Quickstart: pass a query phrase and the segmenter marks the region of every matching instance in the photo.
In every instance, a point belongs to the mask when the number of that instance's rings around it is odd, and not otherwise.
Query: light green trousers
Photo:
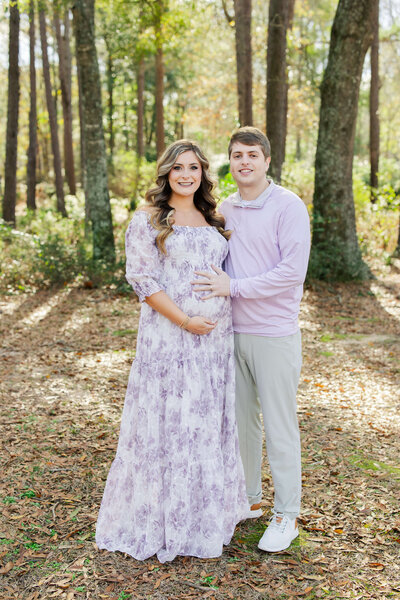
[[[300,510],[301,490],[301,452],[297,413],[296,395],[301,367],[301,335],[299,330],[295,335],[276,338],[245,334],[235,334],[236,384],[236,409],[241,457],[243,462],[248,496],[250,505],[260,502],[262,495],[261,470],[262,454],[262,436],[261,411],[263,416],[267,451],[274,487],[274,511],[283,513],[292,518],[298,516]]]

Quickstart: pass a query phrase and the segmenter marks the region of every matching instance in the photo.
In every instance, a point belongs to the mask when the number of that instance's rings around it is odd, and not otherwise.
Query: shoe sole
[[[263,547],[259,542],[258,547],[259,549],[264,551],[267,552],[279,552],[284,550],[290,547],[291,543],[297,538],[299,534],[298,530],[296,530],[295,534],[290,541],[288,545],[284,546],[285,547],[277,548],[274,549]]]
[[[263,513],[262,509],[258,509],[256,510],[250,510],[246,518],[249,519],[253,519],[261,517],[263,514]]]

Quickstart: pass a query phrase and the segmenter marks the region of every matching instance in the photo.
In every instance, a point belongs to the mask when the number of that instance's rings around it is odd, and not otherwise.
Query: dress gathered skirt
[[[238,442],[235,413],[233,341],[230,297],[220,297],[204,300],[191,286],[196,269],[211,271],[212,265],[221,266],[227,252],[227,242],[213,226],[195,227],[173,226],[174,231],[166,240],[166,256],[159,251],[154,240],[158,232],[152,227],[147,212],[137,210],[128,228],[126,236],[127,278],[142,302],[148,295],[164,290],[188,316],[202,315],[218,322],[216,328],[207,335],[195,335],[178,327],[146,304],[142,304],[135,359],[130,374],[122,417],[116,456],[109,471],[96,528],[96,543],[100,549],[124,552],[141,561],[156,554],[160,562],[173,560],[178,554],[205,558],[220,557],[224,545],[229,544],[237,523],[246,517],[249,509]]]

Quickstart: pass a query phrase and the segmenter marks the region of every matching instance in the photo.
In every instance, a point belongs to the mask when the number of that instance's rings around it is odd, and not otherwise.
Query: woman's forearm
[[[173,301],[164,291],[159,291],[146,298],[146,303],[152,308],[167,318],[172,322],[179,326],[184,322],[187,316]]]
[[[168,319],[179,327],[181,327],[193,334],[202,335],[210,333],[215,327],[217,323],[212,321],[208,318],[198,315],[189,317],[186,313],[182,311],[164,291],[159,291],[147,297],[145,301],[152,308]]]

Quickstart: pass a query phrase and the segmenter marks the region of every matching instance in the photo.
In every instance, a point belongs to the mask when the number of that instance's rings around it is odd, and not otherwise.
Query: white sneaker
[[[252,519],[261,517],[263,515],[263,511],[260,503],[256,504],[253,504],[249,509],[248,514],[246,518],[248,519]]]
[[[263,514],[263,512],[261,508],[255,510],[253,509],[249,509],[246,519],[253,519],[261,517]]]
[[[299,534],[296,519],[292,519],[285,515],[280,513],[275,513],[268,527],[259,542],[258,547],[260,549],[267,552],[279,552],[289,547],[291,543]]]

